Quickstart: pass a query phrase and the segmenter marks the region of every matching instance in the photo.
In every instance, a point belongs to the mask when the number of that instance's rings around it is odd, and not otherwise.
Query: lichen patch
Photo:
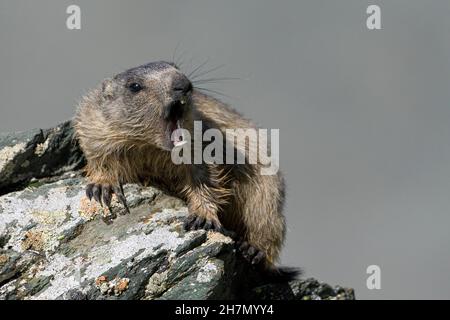
[[[95,285],[100,291],[103,295],[113,295],[118,296],[128,289],[128,285],[130,281],[130,279],[126,278],[116,278],[110,281],[108,281],[106,276],[101,276],[96,279],[95,284]]]
[[[45,142],[37,144],[35,148],[35,156],[36,154],[39,158],[40,157],[45,153],[48,148],[50,139],[46,139]]]
[[[19,153],[24,151],[26,147],[26,143],[19,143],[13,146],[7,146],[1,149],[0,152],[0,172],[1,172],[9,161],[13,160],[15,156]]]
[[[232,239],[226,236],[221,233],[212,231],[208,231],[207,236],[207,243],[219,242],[226,243],[232,243],[233,241]]]
[[[211,262],[208,262],[200,269],[196,279],[197,282],[203,283],[207,283],[211,281],[217,274],[221,273],[221,269],[215,264]]]
[[[3,254],[4,255],[0,255],[0,266],[2,266],[6,264],[9,260],[9,257],[8,256]]]
[[[31,249],[37,251],[42,251],[44,247],[45,243],[44,238],[45,238],[42,231],[27,231],[22,242],[22,248],[23,250],[27,250]]]

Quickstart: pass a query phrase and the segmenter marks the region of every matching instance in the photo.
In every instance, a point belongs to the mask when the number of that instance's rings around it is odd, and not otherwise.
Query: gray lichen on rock
[[[12,161],[16,155],[24,151],[27,144],[23,143],[18,143],[12,146],[4,146],[0,151],[0,172],[1,172],[5,169],[6,165],[10,163],[11,159]]]
[[[86,182],[79,170],[85,160],[73,139],[70,123],[64,123],[56,128],[47,130],[36,130],[24,133],[0,135],[0,299],[231,299],[236,298],[271,299],[354,299],[353,290],[330,286],[310,279],[275,284],[254,282],[251,278],[258,279],[257,272],[237,254],[233,240],[221,234],[202,230],[185,232],[182,223],[188,212],[185,203],[154,188],[135,185],[125,185],[125,192],[132,212],[126,215],[115,198],[113,202],[113,212],[118,213],[116,218],[106,209],[86,198],[84,190]]]

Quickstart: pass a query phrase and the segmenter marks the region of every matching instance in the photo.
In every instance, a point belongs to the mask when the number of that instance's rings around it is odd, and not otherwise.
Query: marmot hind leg
[[[232,211],[240,217],[240,223],[245,227],[240,233],[241,241],[240,250],[243,254],[251,263],[256,264],[263,262],[267,268],[273,267],[278,259],[285,236],[285,221],[282,213],[282,209],[284,197],[284,187],[280,176],[262,176],[258,175],[252,180],[241,183],[236,185],[236,194],[241,196],[234,201]]]
[[[237,241],[236,244],[238,250],[241,254],[250,264],[255,265],[259,265],[265,261],[266,255],[264,252],[256,248],[251,245],[246,241]]]

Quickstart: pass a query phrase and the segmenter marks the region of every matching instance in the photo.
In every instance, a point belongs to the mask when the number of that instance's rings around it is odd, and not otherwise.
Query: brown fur
[[[106,79],[101,86],[91,91],[80,103],[74,122],[78,139],[88,161],[86,170],[90,182],[98,184],[117,185],[121,183],[149,183],[162,187],[187,201],[189,212],[221,224],[227,229],[232,230],[254,247],[265,253],[267,267],[273,266],[279,255],[285,234],[285,223],[282,211],[284,196],[284,184],[280,174],[269,176],[261,175],[259,171],[260,165],[212,165],[208,164],[196,165],[176,165],[172,163],[170,153],[165,147],[162,113],[170,98],[168,91],[172,80],[181,73],[169,63],[162,68],[147,68],[143,66],[129,70],[113,79]],[[202,120],[208,127],[220,129],[223,133],[226,128],[255,128],[252,123],[218,100],[194,90],[188,105],[189,110],[184,117],[183,126],[192,131],[193,120]],[[131,96],[124,87],[129,78],[137,77],[146,84],[146,91]],[[242,152],[257,153],[246,145]]]

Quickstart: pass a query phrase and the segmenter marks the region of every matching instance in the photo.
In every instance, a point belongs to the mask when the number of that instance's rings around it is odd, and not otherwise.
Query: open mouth
[[[178,147],[183,145],[187,142],[182,125],[184,112],[186,101],[185,99],[181,99],[173,102],[167,107],[167,111],[165,116],[166,124],[166,135],[169,142],[170,140],[171,147]]]
[[[172,142],[173,146],[178,147],[184,145],[187,141],[185,137],[183,128],[182,127],[181,120],[176,120],[178,121],[169,121],[167,125],[167,131],[169,136],[169,140]]]

